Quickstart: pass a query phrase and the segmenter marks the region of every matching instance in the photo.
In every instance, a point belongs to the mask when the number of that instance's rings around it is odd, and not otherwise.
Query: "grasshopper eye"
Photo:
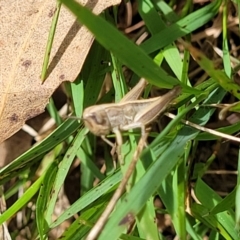
[[[104,125],[108,122],[106,122],[106,118],[102,116],[99,116],[95,114],[93,114],[90,116],[91,118],[96,124],[100,125]]]
[[[99,125],[103,124],[102,123],[102,119],[97,117],[95,114],[90,114],[92,115],[88,117],[91,118],[92,121]]]

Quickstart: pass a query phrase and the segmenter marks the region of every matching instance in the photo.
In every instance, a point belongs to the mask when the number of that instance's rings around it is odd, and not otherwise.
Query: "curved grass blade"
[[[170,44],[174,41],[181,37],[185,36],[191,33],[195,30],[202,26],[209,21],[218,13],[220,5],[221,5],[222,1],[220,0],[216,0],[204,7],[197,11],[192,13],[180,20],[158,33],[153,35],[150,39],[146,40],[143,44],[140,45],[142,49],[144,49],[145,52],[149,54],[166,46]]]
[[[45,139],[40,143],[29,150],[17,158],[12,162],[11,163],[0,170],[0,184],[2,184],[6,182],[14,177],[19,175],[19,173],[30,167],[32,165],[41,160],[43,155],[47,152],[52,149],[57,145],[62,142],[75,132],[79,127],[79,123],[76,121],[71,120],[73,119],[68,119],[63,123],[53,132]]]
[[[198,91],[187,86],[182,84],[175,78],[170,76],[155,63],[153,61],[142,49],[129,40],[109,23],[99,16],[94,15],[91,11],[72,0],[61,0],[77,17],[79,21],[83,24],[93,33],[96,38],[104,47],[117,56],[120,61],[131,69],[140,76],[146,78],[150,83],[160,87],[171,88],[175,85],[182,85],[183,89],[187,91],[193,92],[197,93]]]

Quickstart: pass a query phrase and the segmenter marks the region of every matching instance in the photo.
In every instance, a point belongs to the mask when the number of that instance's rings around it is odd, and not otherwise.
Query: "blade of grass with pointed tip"
[[[202,26],[209,21],[211,21],[214,16],[218,13],[220,5],[221,5],[222,1],[220,0],[216,0],[204,7],[192,13],[180,20],[164,29],[158,33],[153,35],[152,37],[140,45],[143,50],[147,53],[149,54],[166,46],[170,44],[174,41],[181,37],[182,37],[191,33],[195,30]]]
[[[68,119],[62,124],[53,132],[45,139],[39,144],[35,146],[17,158],[12,162],[8,165],[1,169],[0,170],[0,184],[2,184],[11,179],[15,176],[17,176],[26,169],[38,161],[40,161],[43,154],[44,154],[55,147],[57,145],[62,142],[72,134],[79,128],[79,123],[76,121],[71,120],[73,119]]]
[[[215,68],[212,61],[205,56],[201,51],[187,43],[182,42],[184,45],[190,52],[193,57],[201,67],[204,70],[208,73],[210,77],[212,77],[215,81],[219,83],[219,85],[227,91],[229,92],[239,99],[240,99],[240,86],[231,79],[221,70],[215,69]]]
[[[57,200],[58,194],[62,186],[70,167],[71,167],[71,164],[75,157],[78,149],[83,141],[85,136],[88,131],[85,127],[78,132],[72,143],[65,154],[65,155],[63,159],[59,165],[55,180],[53,189],[50,201],[48,203],[48,207],[46,211],[46,218],[50,218],[50,216],[52,216],[54,209],[55,204]]]
[[[47,223],[49,224],[50,223],[50,219],[46,219],[45,216],[45,212],[48,204],[49,198],[52,188],[52,186],[54,182],[58,167],[58,165],[57,161],[56,161],[51,164],[46,172],[42,183],[40,188],[38,198],[36,204],[36,221],[38,230],[40,237],[41,240],[43,240],[45,231],[46,231]]]
[[[235,227],[235,218],[233,210],[229,208],[228,211],[221,212],[217,214],[213,214],[209,211],[219,204],[222,200],[222,199],[219,195],[200,179],[198,179],[196,183],[195,190],[195,192],[196,196],[202,205],[201,204],[202,207],[198,210],[200,210],[204,209],[205,213],[206,214],[203,214],[199,211],[193,207],[194,211],[198,218],[204,222],[206,221],[210,223],[212,228],[221,233],[225,238],[226,239],[238,239],[238,235],[239,235],[238,231]]]
[[[102,17],[92,14],[91,11],[72,0],[62,0],[63,3],[77,16],[78,20],[88,28],[94,35],[99,42],[107,49],[117,56],[120,61],[131,69],[140,76],[146,78],[150,83],[160,87],[171,88],[175,85],[182,84],[176,78],[172,77],[154,63],[152,59],[139,47],[129,40],[109,23],[105,21]],[[193,92],[197,93],[197,91],[185,85],[181,86],[187,91]]]
[[[3,213],[0,216],[0,225],[2,224],[13,216],[24,206],[28,203],[39,190],[41,186],[43,180],[45,176],[45,174],[44,174],[38,178],[27,190],[23,195],[21,198],[20,198],[10,207]]]

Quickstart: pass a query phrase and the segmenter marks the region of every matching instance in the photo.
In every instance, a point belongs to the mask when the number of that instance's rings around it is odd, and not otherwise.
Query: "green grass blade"
[[[37,226],[39,234],[40,239],[42,240],[44,239],[44,235],[47,228],[47,224],[51,223],[48,221],[51,219],[46,219],[45,216],[46,209],[48,204],[49,198],[52,188],[55,178],[57,172],[58,166],[57,162],[53,162],[48,169],[45,174],[40,189],[36,205],[36,218]]]
[[[58,19],[60,13],[61,7],[61,3],[57,1],[56,4],[56,9],[54,13],[54,15],[52,21],[51,27],[49,33],[47,44],[45,52],[43,64],[41,76],[42,81],[44,81],[46,79],[47,73],[47,69],[51,52],[53,42],[54,38],[54,37],[56,30]]]
[[[74,112],[77,117],[81,118],[82,116],[83,111],[84,89],[84,85],[82,80],[81,82],[80,76],[75,82],[71,83],[70,84],[71,91],[73,104]]]
[[[48,208],[46,212],[46,218],[48,219],[52,216],[54,208],[60,189],[62,186],[70,167],[72,162],[74,159],[76,155],[78,149],[81,145],[88,130],[84,128],[85,129],[80,130],[74,139],[72,143],[68,149],[63,159],[59,165],[58,172],[57,172],[52,193],[51,198],[48,204]]]
[[[236,197],[235,201],[236,207],[236,223],[239,230],[240,218],[240,206],[239,201],[240,203],[240,178],[239,174],[238,175],[237,179],[236,192]],[[240,154],[238,156],[238,169],[237,167],[238,172],[239,173],[240,171]],[[240,149],[239,152],[240,153]]]
[[[32,165],[42,159],[41,156],[49,151],[62,142],[72,134],[79,128],[79,123],[76,121],[71,120],[73,119],[68,119],[62,124],[53,132],[45,139],[40,143],[35,146],[17,158],[12,162],[8,165],[1,169],[0,170],[0,184],[4,183],[15,176],[17,176],[26,169],[27,169]]]
[[[215,214],[228,210],[234,207],[236,196],[236,189],[235,189],[231,192],[215,206],[210,212],[210,213]]]
[[[174,85],[181,84],[177,79],[170,76],[164,71],[156,65],[148,55],[141,49],[119,32],[110,24],[102,18],[91,13],[91,11],[74,1],[70,1],[63,0],[62,2],[77,16],[78,20],[88,28],[95,36],[98,41],[107,49],[117,56],[120,61],[131,69],[140,76],[146,78],[150,83],[160,87],[170,88]],[[183,85],[183,88],[190,91],[195,91],[191,90]],[[128,50],[131,49],[131,51]]]
[[[227,76],[226,73],[221,70],[215,69],[215,68],[212,61],[205,56],[201,51],[188,44],[184,43],[185,47],[189,50],[191,54],[201,67],[203,69],[223,88],[227,91],[229,92],[239,99],[240,99],[240,86]]]
[[[23,195],[21,198],[20,198],[0,216],[0,225],[2,224],[10,218],[24,206],[28,203],[39,190],[41,186],[43,180],[45,176],[45,174],[42,175],[42,176],[37,179],[37,181],[32,184]]]
[[[67,219],[71,217],[75,214],[81,211],[108,192],[109,191],[115,186],[119,183],[122,177],[122,173],[118,170],[116,173],[106,178],[102,181],[97,186],[93,188],[88,192],[86,193],[74,203],[72,204],[70,208],[65,211],[64,213],[59,216],[57,220],[53,222],[50,226],[50,228],[53,228],[57,226]]]
[[[219,204],[221,200],[222,200],[220,196],[208,186],[200,179],[198,179],[195,189],[196,196],[201,203],[202,204],[200,209],[195,209],[194,207],[194,213],[204,222],[209,220],[210,217],[211,221],[208,223],[210,223],[212,228],[221,233],[225,238],[226,239],[238,239],[238,237],[239,233],[237,229],[235,229],[235,224],[233,211],[230,209],[227,210],[229,211],[225,211],[217,214],[212,214],[209,209],[212,209]],[[205,213],[199,212],[203,210],[204,210]]]
[[[180,20],[158,33],[153,35],[150,39],[146,40],[143,44],[140,45],[145,52],[149,54],[166,46],[170,44],[179,38],[189,34],[193,31],[202,26],[209,21],[218,13],[220,5],[221,5],[222,1],[220,0],[216,0],[204,7],[192,13]]]
[[[54,102],[52,98],[50,98],[49,102],[46,108],[47,108],[48,111],[50,115],[55,121],[58,126],[62,123],[62,120],[55,106]]]

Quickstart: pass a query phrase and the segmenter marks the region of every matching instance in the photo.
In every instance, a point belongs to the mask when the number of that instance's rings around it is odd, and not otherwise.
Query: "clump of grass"
[[[233,182],[232,188],[227,191],[225,197],[216,192],[217,188],[206,178],[208,169],[218,161],[218,149],[203,156],[204,162],[200,161],[201,150],[212,145],[213,140],[220,149],[224,141],[218,136],[212,135],[211,131],[206,133],[191,126],[183,124],[182,120],[186,119],[200,126],[212,123],[216,115],[216,108],[211,105],[221,103],[228,92],[239,98],[239,87],[232,79],[235,73],[231,63],[239,63],[229,49],[228,43],[235,40],[227,31],[232,11],[228,12],[226,2],[219,1],[193,5],[189,0],[180,11],[177,5],[169,5],[162,1],[138,1],[138,13],[145,24],[145,30],[150,36],[138,46],[125,36],[111,23],[115,21],[107,11],[104,16],[95,16],[90,11],[73,1],[61,1],[97,38],[92,46],[79,76],[74,83],[67,84],[68,93],[71,98],[73,112],[80,118],[85,107],[98,103],[119,101],[128,89],[128,85],[134,86],[141,75],[151,83],[146,89],[143,96],[150,97],[151,85],[168,89],[178,84],[182,86],[182,94],[176,99],[176,117],[165,125],[163,129],[155,128],[149,133],[149,144],[142,152],[140,159],[126,189],[97,239],[165,239],[166,234],[159,230],[159,221],[156,217],[156,199],[161,199],[163,205],[157,211],[170,215],[172,228],[171,235],[183,239],[202,239],[207,236],[211,239],[238,239],[239,209],[238,179]],[[31,185],[17,201],[0,216],[0,224],[9,219],[30,202],[36,206],[33,219],[35,228],[31,237],[38,236],[42,239],[46,239],[49,233],[69,218],[75,217],[68,229],[62,233],[61,239],[84,239],[107,205],[132,159],[139,139],[139,133],[124,133],[124,143],[122,147],[122,154],[125,158],[125,165],[115,169],[108,147],[104,145],[104,151],[98,151],[101,144],[83,125],[71,119],[61,122],[53,103],[50,104],[51,115],[56,117],[59,126],[49,136],[1,170],[0,183],[4,184],[14,178],[21,179],[12,186],[6,196],[16,193],[18,186],[30,181]],[[60,190],[76,157],[80,159],[81,185],[81,196],[53,221],[52,217]],[[214,45],[209,45],[208,40],[203,30],[218,30],[213,26],[208,28],[205,24],[216,23],[222,22],[222,34],[213,40]],[[232,135],[239,131],[240,125],[237,121],[234,125],[218,128],[220,132]],[[31,170],[37,168],[44,159],[48,161],[41,175],[36,179]],[[108,93],[104,89],[106,73],[111,75],[113,86],[107,82]],[[99,170],[96,163],[104,165],[95,158],[103,158],[106,169],[104,173]],[[125,66],[132,71],[132,76],[126,77]],[[234,160],[238,169],[238,153]],[[98,185],[94,185],[94,179],[98,179]],[[180,12],[175,13],[173,6]],[[229,108],[232,112],[238,110]],[[130,77],[130,82],[125,81]]]

